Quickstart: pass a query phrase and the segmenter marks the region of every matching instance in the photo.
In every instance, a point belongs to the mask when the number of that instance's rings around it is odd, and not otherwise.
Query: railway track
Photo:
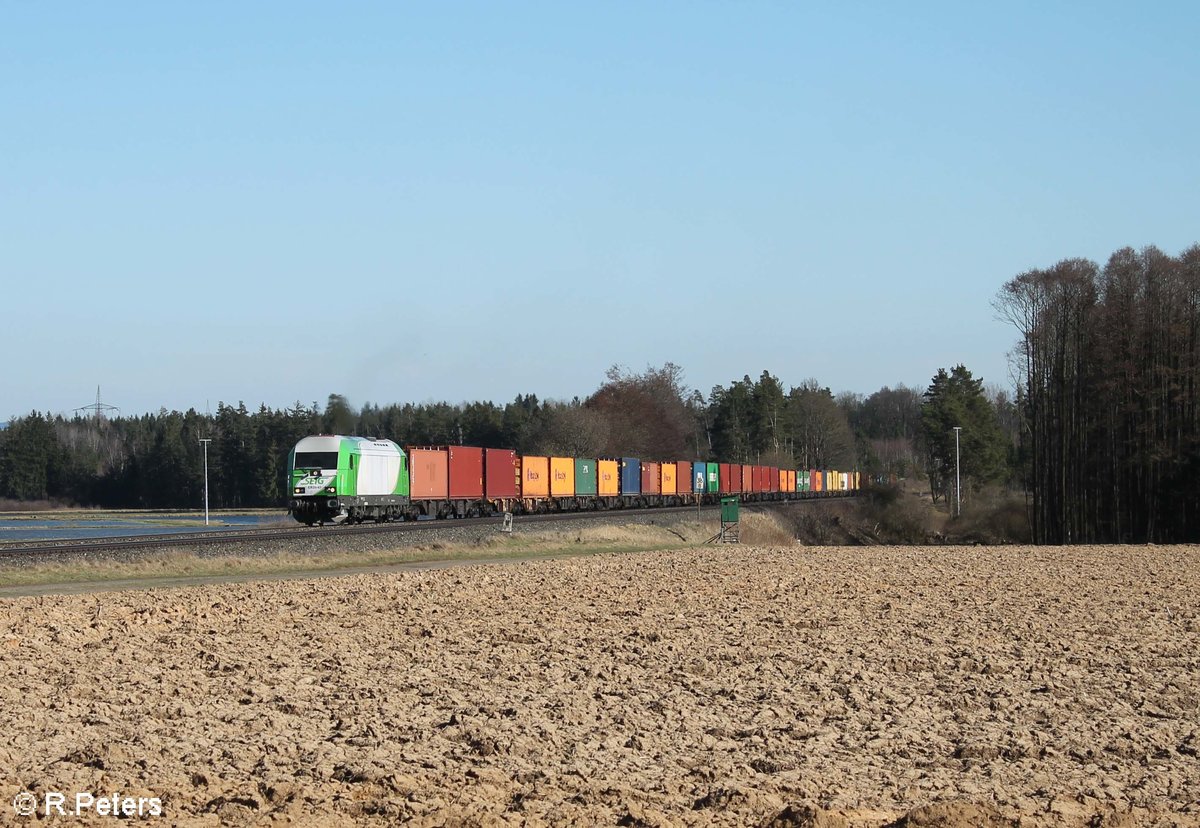
[[[453,527],[464,528],[498,526],[503,519],[499,516],[484,517],[343,526],[309,527],[304,526],[192,532],[131,536],[121,536],[51,541],[13,541],[0,543],[0,562],[32,558],[70,557],[168,549],[174,547],[221,546],[273,541],[324,539],[372,534],[380,535],[429,531]],[[698,511],[694,505],[647,510],[545,513],[519,516],[514,520],[517,526],[548,523],[566,520],[598,520],[667,515],[677,516]],[[718,506],[704,506],[701,511],[714,512]]]

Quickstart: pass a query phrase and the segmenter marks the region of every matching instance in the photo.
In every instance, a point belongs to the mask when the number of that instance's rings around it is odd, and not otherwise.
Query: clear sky
[[[1016,338],[989,304],[1003,283],[1022,271],[1079,255],[1103,262],[1115,248],[1155,244],[1173,255],[1199,241],[1200,3],[800,3],[671,3],[0,3],[0,293],[10,352],[0,372],[0,419],[32,410],[66,412],[93,401],[96,387],[125,414],[242,402],[280,407],[344,393],[352,404],[587,395],[611,366],[682,365],[688,385],[704,390],[767,368],[789,386],[813,377],[836,391],[871,392],[900,382],[924,388],[938,368],[962,363],[987,382],[1009,386],[1006,356]]]

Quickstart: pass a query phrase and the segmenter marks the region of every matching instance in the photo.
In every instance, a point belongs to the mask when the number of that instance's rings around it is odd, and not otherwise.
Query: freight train
[[[717,502],[720,497],[734,495],[747,502],[849,495],[860,487],[859,472],[781,469],[773,466],[691,461],[648,461],[635,458],[580,458],[518,455],[514,450],[458,446],[402,448],[390,440],[319,434],[301,439],[289,455],[287,477],[290,514],[303,524],[352,523],[481,516],[507,512],[524,513],[673,506]]]

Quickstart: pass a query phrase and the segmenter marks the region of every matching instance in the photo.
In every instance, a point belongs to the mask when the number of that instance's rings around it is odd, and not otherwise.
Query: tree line
[[[206,438],[210,504],[215,508],[272,507],[286,501],[285,478],[288,452],[301,437],[319,432],[389,438],[403,445],[472,445],[513,448],[523,454],[570,456],[628,456],[668,459],[710,458],[731,462],[862,471],[870,477],[897,478],[920,473],[934,457],[944,465],[944,441],[925,424],[934,416],[960,416],[943,412],[953,396],[938,391],[933,397],[902,385],[867,395],[835,394],[812,378],[789,388],[768,371],[713,387],[707,396],[684,385],[682,368],[670,363],[638,373],[614,366],[598,389],[586,399],[542,400],[530,393],[502,405],[490,402],[365,405],[357,410],[341,395],[331,393],[323,406],[297,403],[287,409],[220,404],[215,414],[169,411],[132,417],[65,417],[35,412],[14,419],[0,434],[0,498],[21,502],[44,501],[110,508],[194,508],[203,501],[203,468]],[[974,487],[1004,476],[980,465],[967,476]],[[978,382],[956,391],[979,396],[985,414],[993,409]]]
[[[1200,246],[1194,246],[1175,258],[1154,247],[1116,250],[1103,267],[1086,259],[1066,259],[1049,268],[1029,270],[1006,283],[994,303],[999,313],[1017,329],[1020,337],[1014,354],[1021,377],[1019,406],[1022,423],[1022,468],[1031,497],[1031,522],[1035,540],[1044,543],[1130,542],[1193,542],[1200,538],[1200,324]]]
[[[1117,250],[1103,266],[1081,258],[1022,273],[1004,284],[993,306],[1020,334],[1013,357],[1019,378],[1015,396],[976,377],[962,364],[939,370],[924,390],[900,385],[867,395],[835,394],[813,378],[789,387],[768,371],[713,387],[707,395],[684,386],[682,369],[670,363],[638,373],[615,367],[588,398],[561,402],[522,394],[503,406],[491,402],[366,405],[356,410],[343,396],[331,394],[324,406],[296,404],[288,409],[219,405],[216,415],[171,411],[116,419],[53,416],[36,412],[14,419],[0,433],[0,499],[130,508],[189,508],[202,502],[202,438],[209,438],[210,500],[215,507],[279,506],[283,501],[286,453],[302,436],[315,433],[357,434],[422,445],[460,444],[511,447],[524,454],[706,458],[794,467],[857,470],[881,479],[926,476],[935,499],[972,495],[990,485],[1026,490],[1033,539],[1041,543],[1128,542],[1196,542],[1200,533],[1200,245],[1174,258],[1153,247]]]

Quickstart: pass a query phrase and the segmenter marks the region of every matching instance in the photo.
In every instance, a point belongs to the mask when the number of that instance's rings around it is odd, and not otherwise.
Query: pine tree
[[[927,469],[934,497],[952,495],[957,471],[961,473],[963,492],[976,491],[984,485],[1002,479],[1006,472],[1006,443],[994,409],[983,390],[983,380],[973,378],[970,371],[960,364],[949,371],[939,369],[927,391],[922,409],[922,426],[927,454]],[[960,429],[957,449],[955,427]]]

